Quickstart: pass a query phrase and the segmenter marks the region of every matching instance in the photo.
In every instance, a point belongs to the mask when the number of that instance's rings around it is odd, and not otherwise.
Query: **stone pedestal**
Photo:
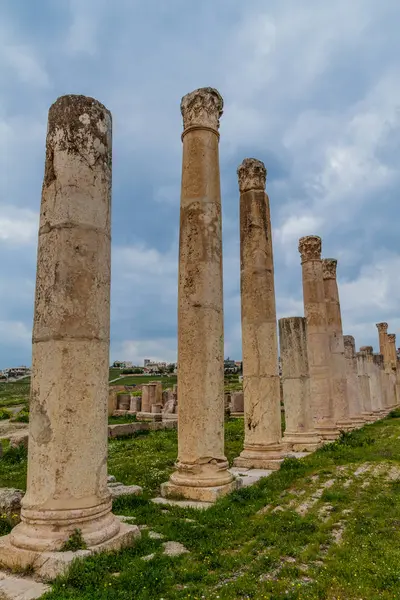
[[[304,311],[307,325],[307,346],[310,380],[311,408],[314,421],[314,427],[324,440],[335,440],[340,433],[333,419],[333,414],[330,379],[331,375],[330,340],[327,328],[327,317],[321,256],[321,238],[317,236],[307,236],[299,239],[299,251],[301,255],[302,267]]]
[[[362,412],[361,415],[366,422],[373,422],[375,418],[372,412],[370,379],[368,369],[367,356],[366,347],[361,347],[359,352],[357,354],[357,365],[359,384],[361,399]]]
[[[347,382],[347,390],[349,405],[349,416],[355,428],[364,426],[365,420],[363,416],[362,417],[363,408],[359,378],[358,379],[357,361],[355,349],[355,341],[353,336],[348,335],[344,336],[345,364],[345,370]]]
[[[33,556],[39,565],[41,553],[54,553],[62,560],[58,551],[75,529],[80,529],[89,550],[122,546],[140,533],[137,527],[125,528],[122,536],[120,520],[111,513],[111,498],[107,485],[107,412],[109,357],[111,143],[111,115],[103,105],[91,98],[70,95],[59,98],[50,108],[46,147],[46,162],[41,204],[35,301],[29,435],[27,489],[22,505],[21,521],[0,544],[0,562],[7,566],[24,565]]]
[[[183,97],[181,105],[184,126],[180,224],[178,308],[178,362],[179,384],[178,425],[178,457],[175,471],[168,482],[162,485],[161,492],[164,497],[177,497],[191,500],[211,502],[236,488],[236,481],[228,469],[228,462],[224,454],[224,362],[221,207],[219,161],[219,119],[222,113],[223,102],[219,93],[211,88],[201,88]]]
[[[280,352],[282,369],[282,383],[286,425],[283,442],[290,450],[299,452],[316,450],[321,444],[321,438],[314,429],[311,411],[309,374],[306,335],[306,319],[301,317],[279,319]]]
[[[339,430],[349,430],[354,428],[354,425],[349,417],[349,407],[347,393],[347,388],[343,333],[338,287],[336,274],[337,266],[337,259],[326,258],[322,260],[323,272],[324,288],[327,316],[327,329],[329,337],[331,376],[331,389],[333,418]]]
[[[278,358],[273,256],[269,199],[265,193],[266,171],[264,164],[256,159],[245,159],[238,169],[240,196],[240,242],[241,264],[241,309],[242,331],[244,416],[245,435],[244,440],[244,449],[234,462],[234,466],[244,468],[269,469],[278,469],[285,454],[282,442],[280,400],[280,384],[278,368]]]
[[[237,392],[232,392],[230,395],[230,410],[231,416],[244,416],[244,393],[240,391]]]

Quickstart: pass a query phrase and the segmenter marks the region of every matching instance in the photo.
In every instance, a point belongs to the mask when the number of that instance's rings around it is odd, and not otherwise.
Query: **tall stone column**
[[[384,358],[382,354],[378,353],[373,355],[373,364],[374,362],[375,375],[377,379],[378,399],[378,403],[377,414],[381,419],[385,414],[385,383],[383,378],[384,372]]]
[[[400,401],[400,391],[398,385],[397,363],[396,342],[396,335],[392,333],[387,335],[387,342],[388,364],[388,368],[390,376],[390,386],[393,391],[393,402],[392,406],[395,407]]]
[[[181,105],[184,126],[180,224],[178,308],[178,366],[179,380],[178,429],[178,458],[175,471],[168,482],[162,485],[162,495],[167,496],[180,496],[190,500],[211,501],[235,488],[236,483],[228,469],[228,462],[224,454],[224,358],[222,264],[222,240],[219,153],[219,120],[223,110],[223,101],[219,93],[211,88],[201,88],[183,97]]]
[[[107,486],[107,421],[110,305],[111,129],[111,113],[95,99],[82,96],[68,95],[60,98],[50,107],[46,147],[46,158],[40,217],[33,337],[33,347],[29,434],[27,490],[22,503],[21,523],[12,530],[7,549],[3,539],[0,545],[0,562],[14,566],[25,566],[33,561],[35,568],[42,563],[35,553],[57,551],[75,529],[79,529],[89,549],[107,549],[120,546],[139,534],[138,527],[125,527],[111,512],[112,502]]]
[[[282,442],[287,445],[290,450],[297,451],[314,451],[321,445],[321,438],[314,429],[310,400],[310,388],[306,333],[306,320],[302,316],[279,319],[280,356],[281,354],[283,396],[284,400],[286,427]]]
[[[380,414],[381,401],[380,394],[380,390],[381,384],[380,377],[376,369],[376,365],[374,361],[373,348],[372,346],[366,346],[362,348],[366,354],[366,361],[365,365],[366,371],[369,377],[370,392],[371,406],[371,412],[375,419],[379,418]]]
[[[361,400],[361,394],[358,376],[357,365],[357,360],[355,350],[355,341],[353,336],[345,335],[343,339],[344,340],[345,360],[345,369],[347,381],[347,385],[349,405],[349,415],[355,427],[360,427],[364,425],[364,419],[361,415],[363,408]]]
[[[327,329],[329,336],[329,341],[331,365],[331,389],[333,418],[336,423],[337,428],[341,430],[347,430],[352,429],[354,425],[349,417],[349,413],[344,348],[342,323],[339,296],[336,274],[337,266],[337,259],[326,258],[322,260],[323,272],[324,288],[327,316]]]
[[[241,305],[245,436],[243,451],[233,464],[239,467],[273,469],[278,469],[283,456],[280,402],[280,381],[279,377],[273,256],[269,199],[265,192],[266,178],[266,169],[261,161],[249,158],[244,160],[237,170],[239,182],[240,198],[240,242],[241,264]]]
[[[361,395],[362,409],[362,416],[365,422],[373,422],[375,418],[372,412],[371,393],[370,379],[369,374],[367,352],[366,347],[360,347],[360,350],[357,354],[357,363],[359,383]]]
[[[302,267],[304,311],[307,324],[307,347],[309,366],[310,380],[311,405],[315,428],[324,440],[335,440],[340,433],[333,420],[333,416],[330,379],[331,375],[329,335],[327,329],[327,316],[323,277],[323,270],[321,258],[321,238],[317,236],[306,236],[299,239],[299,251],[301,255]]]
[[[387,350],[387,339],[388,323],[384,322],[380,322],[382,323],[377,323],[376,326],[378,330],[379,340],[379,351],[382,356],[383,354],[385,367],[388,361]]]

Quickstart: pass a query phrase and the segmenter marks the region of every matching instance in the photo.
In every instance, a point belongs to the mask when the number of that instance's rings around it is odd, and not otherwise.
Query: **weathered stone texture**
[[[313,451],[321,444],[321,437],[315,432],[311,409],[309,372],[306,335],[306,320],[302,317],[292,317],[279,320],[280,351],[282,370],[282,385],[285,410],[285,417],[286,427],[283,441],[292,451]]]
[[[333,412],[330,381],[331,371],[329,335],[327,329],[327,316],[323,277],[323,268],[321,258],[321,238],[317,236],[307,236],[299,239],[299,251],[301,255],[303,283],[303,293],[304,309],[307,326],[307,345],[310,379],[311,404],[315,427],[318,433],[325,439],[335,439],[339,432],[333,420]]]
[[[278,468],[282,458],[280,398],[280,384],[279,380],[273,254],[269,199],[265,192],[266,170],[262,162],[255,159],[245,159],[238,169],[240,196],[240,241],[241,263],[241,304],[245,435],[243,451],[234,464],[239,467],[270,468]]]
[[[222,291],[222,240],[218,134],[219,120],[223,107],[222,97],[213,88],[202,88],[187,95],[182,99],[181,108],[184,123],[180,226],[178,312],[179,415],[178,424],[178,458],[175,471],[162,489],[163,495],[180,494],[188,499],[197,500],[215,499],[218,495],[229,492],[234,484],[224,452],[223,298]]]

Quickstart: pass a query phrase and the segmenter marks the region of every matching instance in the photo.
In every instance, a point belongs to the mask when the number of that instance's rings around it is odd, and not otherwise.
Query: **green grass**
[[[23,382],[8,383],[0,382],[0,407],[6,407],[20,404],[29,403],[30,386],[30,382],[26,380],[21,381]]]
[[[116,424],[123,424],[127,423],[136,422],[136,415],[126,414],[127,415],[119,416],[109,416],[108,419],[108,423],[109,425]]]
[[[113,384],[117,385],[140,385],[148,383],[152,381],[162,381],[163,389],[172,387],[173,385],[177,383],[177,379],[176,375],[166,376],[158,376],[130,375],[126,375],[128,376],[122,377],[119,380]]]
[[[242,489],[222,499],[206,511],[154,505],[149,499],[173,470],[177,447],[176,432],[172,430],[146,433],[109,442],[109,472],[126,484],[136,483],[144,487],[143,497],[125,497],[114,500],[114,513],[135,517],[137,525],[146,525],[164,536],[164,540],[179,541],[189,550],[189,554],[174,558],[162,554],[162,540],[150,539],[146,530],[142,530],[142,537],[133,547],[116,553],[98,555],[74,564],[68,575],[57,580],[51,593],[44,597],[50,600],[152,600],[205,599],[238,600],[250,598],[256,600],[395,600],[400,596],[400,420],[398,415],[349,434],[302,460],[286,459],[280,470],[251,487]],[[0,486],[13,475],[19,483],[25,475],[26,454],[20,450],[0,460]],[[230,461],[240,452],[243,442],[243,419],[226,422],[226,453]],[[143,561],[141,557],[156,553],[153,560]]]

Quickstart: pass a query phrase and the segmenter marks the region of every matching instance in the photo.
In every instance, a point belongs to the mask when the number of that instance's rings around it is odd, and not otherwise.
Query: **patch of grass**
[[[77,528],[72,533],[67,541],[61,546],[60,551],[65,552],[70,551],[75,552],[79,550],[83,550],[87,548],[87,545],[82,536],[81,530]]]
[[[10,419],[11,415],[12,417],[12,412],[6,409],[2,408],[0,408],[0,420],[3,420]]]
[[[153,504],[147,497],[158,492],[159,484],[169,478],[177,452],[177,433],[173,430],[145,433],[109,443],[109,472],[125,484],[135,483],[144,486],[144,496],[120,497],[114,501],[113,512],[134,517],[137,525],[145,525],[163,535],[165,539],[182,543],[191,553],[174,558],[162,555],[162,540],[153,540],[142,530],[142,537],[133,547],[114,553],[106,553],[75,562],[66,576],[58,578],[46,600],[121,600],[200,599],[241,600],[245,598],[277,600],[368,600],[400,598],[400,482],[386,479],[378,469],[375,474],[361,473],[358,477],[353,474],[361,464],[368,463],[371,467],[400,468],[400,420],[388,419],[343,436],[339,440],[322,448],[304,459],[285,459],[280,470],[251,487],[240,489],[219,501],[205,512]],[[241,452],[243,441],[243,419],[231,419],[226,422],[226,453],[230,460]],[[296,505],[312,498],[317,488],[321,490],[305,514],[296,512]],[[23,464],[24,456],[14,456],[15,464]],[[389,449],[393,455],[390,463],[383,456]],[[150,553],[155,555],[154,560],[142,561]],[[323,487],[328,480],[332,480],[330,487]],[[0,460],[0,475],[4,466]]]
[[[26,408],[23,409],[19,411],[19,412],[12,417],[12,420],[17,422],[21,422],[28,423],[29,421],[29,410]]]
[[[137,421],[136,416],[137,415],[127,414],[126,415],[116,416],[109,416],[108,419],[108,423],[109,425],[114,424],[121,424],[135,422]]]

